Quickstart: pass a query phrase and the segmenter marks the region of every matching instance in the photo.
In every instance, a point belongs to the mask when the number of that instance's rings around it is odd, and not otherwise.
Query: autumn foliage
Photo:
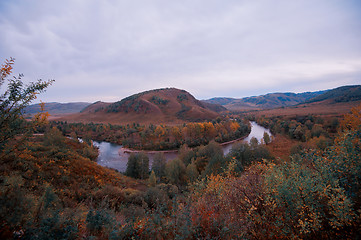
[[[76,133],[76,135],[85,138],[90,138],[94,140],[111,142],[124,145],[124,147],[141,150],[163,150],[178,149],[181,145],[185,144],[192,147],[208,144],[211,140],[221,143],[237,139],[245,136],[249,133],[250,128],[246,121],[240,120],[218,119],[211,122],[202,122],[186,123],[182,125],[170,126],[158,125],[148,124],[150,125],[130,124],[123,126],[118,125],[92,124],[58,122],[52,122],[51,124],[57,127],[66,134]]]
[[[103,168],[95,162],[97,150],[87,137],[84,142],[63,136],[70,129],[45,125],[41,126],[43,134],[35,135],[29,131],[26,138],[19,132],[3,141],[0,150],[0,239],[7,239],[287,239],[357,239],[361,234],[361,140],[360,107],[356,108],[341,121],[341,127],[333,131],[334,123],[325,124],[312,118],[287,120],[262,118],[258,120],[278,133],[291,135],[303,142],[324,136],[334,141],[324,148],[310,146],[299,151],[287,161],[276,159],[267,152],[267,146],[255,142],[235,145],[228,156],[224,156],[215,140],[193,149],[183,144],[179,151],[179,155],[175,160],[166,162],[161,154],[157,156],[150,179],[144,180],[135,180],[111,169]],[[149,164],[143,155],[134,155],[131,164],[138,172],[128,171],[130,177],[149,178]],[[192,134],[201,125],[194,124],[182,126],[193,131],[182,130],[182,134]],[[166,128],[154,126],[152,132],[160,139]],[[237,126],[231,121],[226,123],[232,131],[237,131]],[[115,128],[110,125],[90,125],[96,128]],[[2,68],[2,74],[9,74],[9,66]],[[12,124],[1,126],[7,130],[11,130]],[[299,134],[298,128],[304,129],[306,134]],[[211,125],[202,123],[203,127],[212,129]],[[18,112],[17,120],[23,116]]]

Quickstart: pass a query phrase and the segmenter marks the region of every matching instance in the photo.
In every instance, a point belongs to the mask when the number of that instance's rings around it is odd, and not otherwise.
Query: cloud
[[[309,90],[324,89],[340,85],[360,83],[361,46],[359,40],[361,36],[360,5],[357,1],[276,1],[222,1],[209,0],[195,1],[187,0],[181,1],[147,0],[123,1],[68,0],[62,1],[29,0],[25,1],[1,1],[0,6],[0,51],[5,59],[11,56],[17,58],[15,71],[24,73],[28,80],[53,78],[57,81],[43,96],[45,101],[115,101],[137,92],[160,87],[176,87],[188,90],[199,98],[207,98],[215,96],[239,97],[266,93],[270,91],[298,91],[306,82]]]

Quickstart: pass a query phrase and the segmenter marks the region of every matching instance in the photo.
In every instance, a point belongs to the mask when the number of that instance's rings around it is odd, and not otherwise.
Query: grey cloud
[[[0,35],[0,51],[4,58],[12,56],[17,58],[16,69],[26,75],[28,79],[45,78],[55,78],[56,82],[44,97],[46,101],[77,101],[116,100],[139,91],[160,87],[178,87],[188,90],[200,98],[219,96],[240,97],[280,90],[284,91],[298,89],[306,81],[311,90],[325,89],[335,85],[360,83],[361,46],[359,40],[361,36],[360,5],[355,1],[285,1],[218,1],[214,0],[193,1],[189,0],[181,1],[147,0],[125,1],[66,0],[62,1],[29,0],[27,1],[9,1],[0,5],[0,27],[4,34]],[[347,81],[340,76],[347,75]]]

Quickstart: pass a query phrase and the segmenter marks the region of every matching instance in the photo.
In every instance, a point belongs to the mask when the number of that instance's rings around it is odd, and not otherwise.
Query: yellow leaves
[[[33,119],[32,119],[36,126],[39,126],[44,125],[48,123],[48,117],[51,115],[47,112],[45,112],[45,103],[41,102],[40,105],[41,111],[38,113],[34,115]]]
[[[163,126],[160,125],[156,127],[155,132],[156,136],[160,138],[160,137],[164,136],[166,132]]]
[[[231,131],[235,132],[240,126],[237,122],[234,121],[230,123],[230,125]]]

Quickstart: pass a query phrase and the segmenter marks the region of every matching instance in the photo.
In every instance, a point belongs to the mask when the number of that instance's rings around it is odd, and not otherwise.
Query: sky
[[[275,92],[299,92],[323,90],[346,85],[361,84],[361,0],[218,0],[101,0],[0,0],[0,62],[11,57],[16,58],[13,74],[24,73],[24,82],[55,79],[55,83],[44,93],[40,95],[37,101],[52,102],[93,102],[98,101],[113,102],[142,91],[159,88],[174,87],[187,90],[198,99],[208,99],[214,97],[246,97]]]

